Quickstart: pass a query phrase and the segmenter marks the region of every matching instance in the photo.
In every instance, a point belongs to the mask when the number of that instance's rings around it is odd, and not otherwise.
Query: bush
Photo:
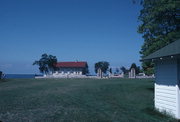
[[[0,79],[2,79],[3,74],[1,70],[0,73]]]

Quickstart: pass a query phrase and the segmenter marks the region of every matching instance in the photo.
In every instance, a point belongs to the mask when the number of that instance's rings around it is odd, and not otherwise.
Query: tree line
[[[42,54],[40,59],[33,62],[33,65],[38,65],[39,67],[40,74],[41,73],[46,74],[55,73],[53,72],[60,70],[58,69],[60,68],[56,67],[57,61],[58,61],[56,56],[50,55],[49,55],[45,53],[46,54]],[[95,73],[98,73],[98,69],[100,69],[105,75],[108,72],[112,74],[112,69],[108,66],[110,66],[110,63],[106,61],[100,61],[94,64]],[[130,68],[130,69],[128,69],[123,66],[120,68],[124,74],[127,74],[131,69],[132,68],[134,68],[135,69],[137,74],[140,72],[140,67],[139,67],[135,65],[137,64],[133,63]],[[118,71],[117,70],[116,68],[116,71],[117,72],[120,72]],[[88,71],[85,73],[89,73]]]

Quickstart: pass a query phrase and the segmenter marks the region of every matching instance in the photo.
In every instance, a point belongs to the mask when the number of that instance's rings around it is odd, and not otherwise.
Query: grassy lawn
[[[171,118],[165,116],[153,110],[153,81],[144,79],[105,79],[101,80],[95,79],[10,79],[5,82],[0,82],[0,120],[4,122],[27,121],[51,121],[84,122],[142,122],[161,122],[176,121]]]

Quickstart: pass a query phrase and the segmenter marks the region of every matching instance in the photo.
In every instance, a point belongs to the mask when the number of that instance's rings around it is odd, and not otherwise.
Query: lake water
[[[19,78],[17,79],[21,78],[35,78],[35,74],[6,74],[5,77],[7,79]]]

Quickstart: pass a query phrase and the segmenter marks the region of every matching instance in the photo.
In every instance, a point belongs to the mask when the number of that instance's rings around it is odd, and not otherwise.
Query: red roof
[[[59,62],[55,65],[58,67],[68,67],[79,68],[83,68],[87,66],[87,62]]]

